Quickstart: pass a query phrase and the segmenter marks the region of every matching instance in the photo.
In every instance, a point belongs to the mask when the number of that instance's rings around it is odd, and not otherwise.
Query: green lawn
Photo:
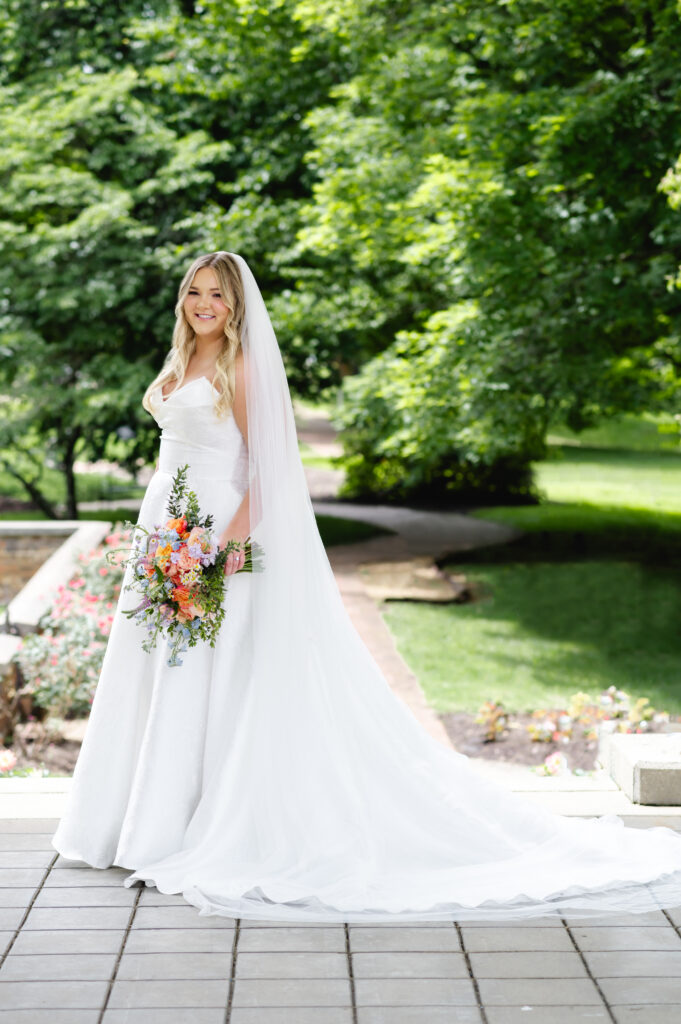
[[[406,661],[417,675],[431,704],[439,711],[476,710],[485,699],[499,699],[514,711],[561,705],[565,697],[581,689],[594,695],[613,684],[675,714],[681,710],[681,455],[664,450],[664,436],[655,450],[649,421],[642,420],[638,445],[632,421],[626,423],[625,439],[632,451],[576,443],[553,445],[550,458],[534,467],[545,499],[537,506],[478,509],[477,516],[514,525],[527,532],[517,542],[459,555],[444,567],[465,572],[481,590],[482,600],[466,605],[431,606],[407,602],[386,602],[383,614]]]
[[[572,694],[581,690],[595,695],[612,684],[638,696],[647,696],[656,707],[681,713],[681,640],[679,636],[680,585],[676,574],[654,571],[630,562],[602,561],[521,564],[470,565],[457,561],[447,567],[465,571],[482,593],[482,599],[465,605],[431,606],[405,602],[387,602],[383,613],[400,651],[417,676],[431,704],[439,711],[475,710],[487,699],[497,699],[516,711],[559,706]]]

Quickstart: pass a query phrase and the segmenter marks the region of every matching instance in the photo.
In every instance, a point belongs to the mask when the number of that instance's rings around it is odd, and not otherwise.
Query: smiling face
[[[216,274],[211,267],[201,267],[195,274],[184,303],[184,311],[188,322],[196,333],[197,337],[209,340],[223,337],[225,327],[232,310],[222,299]]]

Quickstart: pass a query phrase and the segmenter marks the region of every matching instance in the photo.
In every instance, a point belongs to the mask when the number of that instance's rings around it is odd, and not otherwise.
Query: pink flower
[[[0,772],[5,772],[11,770],[16,765],[17,761],[16,756],[12,750],[8,748],[3,748],[0,752]]]
[[[180,556],[177,563],[176,563],[181,570],[187,570],[192,568],[196,565],[198,560],[192,557],[189,553],[186,547],[183,547],[180,552]]]

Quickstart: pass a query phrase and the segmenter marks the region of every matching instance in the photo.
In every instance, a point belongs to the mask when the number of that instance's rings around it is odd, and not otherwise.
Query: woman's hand
[[[221,550],[226,547],[228,542],[231,540],[239,541],[243,548],[239,549],[234,549],[227,554],[224,570],[225,575],[233,574],[243,567],[245,558],[245,553],[243,549],[244,541],[248,538],[245,536],[237,536],[230,532],[224,532],[218,539],[218,549]]]

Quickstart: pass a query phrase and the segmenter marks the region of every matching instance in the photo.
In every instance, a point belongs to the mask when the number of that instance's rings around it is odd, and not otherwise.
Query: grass
[[[96,473],[76,473],[76,480],[78,501],[114,500],[142,497],[145,488],[132,481],[125,481],[111,475]],[[64,474],[47,466],[43,471],[43,475],[39,487],[49,501],[59,503],[65,501],[65,491]],[[29,500],[27,493],[21,484],[6,471],[0,470],[0,496],[23,501]]]
[[[595,505],[654,511],[678,512],[681,508],[679,497],[679,484],[681,480],[681,455],[669,452],[624,451],[595,448],[578,448],[555,444],[548,459],[534,465],[536,479],[539,488],[551,502],[582,502]]]
[[[468,605],[431,606],[405,602],[386,602],[383,613],[400,651],[421,682],[430,703],[439,711],[476,710],[485,699],[500,699],[511,711],[560,706],[568,695],[581,690],[595,695],[612,684],[671,713],[681,713],[681,573],[681,456],[675,451],[664,451],[665,435],[655,443],[650,417],[639,422],[638,436],[633,418],[627,418],[622,434],[616,437],[612,423],[596,438],[553,445],[549,459],[534,466],[543,499],[539,506],[482,508],[474,515],[516,526],[525,534],[513,543],[464,553],[445,562],[444,569],[464,571],[480,590],[482,599]]]
[[[612,684],[637,696],[647,696],[656,707],[680,714],[679,658],[681,651],[678,629],[680,586],[676,575],[626,562],[602,561],[564,563],[513,563],[470,567],[458,561],[447,568],[463,570],[481,592],[481,599],[466,605],[431,606],[389,601],[383,614],[398,643],[399,650],[416,673],[431,705],[439,711],[476,710],[486,698],[499,700],[515,711],[561,706],[570,695],[581,690],[595,695]]]
[[[638,451],[681,451],[681,424],[670,414],[645,414],[640,416],[623,415],[577,434],[563,425],[554,426],[549,432],[548,439],[551,444],[567,444],[579,447],[594,447],[613,450]]]

